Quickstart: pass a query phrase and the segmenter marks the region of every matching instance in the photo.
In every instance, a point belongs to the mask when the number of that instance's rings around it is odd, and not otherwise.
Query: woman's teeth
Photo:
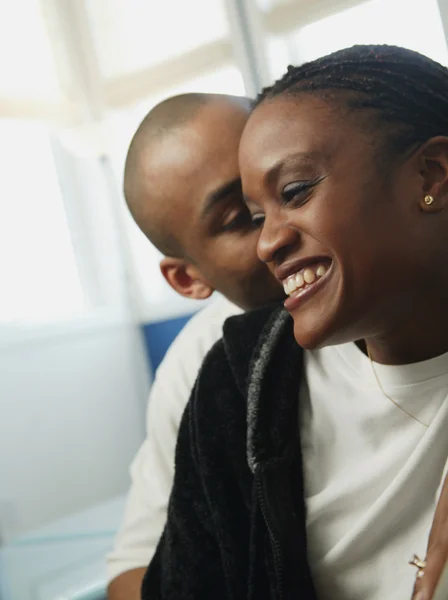
[[[322,264],[316,264],[310,267],[303,269],[297,273],[288,277],[283,283],[285,294],[290,295],[299,290],[308,287],[322,277],[327,272],[328,268],[326,265],[321,263]]]

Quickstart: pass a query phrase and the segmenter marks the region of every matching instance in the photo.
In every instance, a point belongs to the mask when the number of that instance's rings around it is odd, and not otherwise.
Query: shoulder
[[[257,364],[260,348],[264,347],[266,339],[270,339],[279,317],[284,321],[283,316],[285,312],[281,306],[273,305],[233,317],[227,320],[224,326],[223,337],[210,350],[203,363],[188,406],[188,419],[192,443],[198,456],[205,460],[217,461],[224,454],[244,453],[247,430],[248,394],[253,368]]]
[[[222,337],[223,325],[227,318],[242,313],[241,309],[224,298],[219,298],[211,304],[197,312],[186,324],[176,337],[170,347],[161,366],[167,362],[180,359],[184,359],[185,355],[197,357],[202,360],[206,354],[217,340]]]
[[[245,396],[247,391],[247,384],[250,378],[251,365],[258,348],[264,337],[269,335],[273,321],[282,310],[281,306],[277,304],[233,316],[227,319],[223,327],[223,337],[215,343],[207,355],[201,367],[196,387],[196,400],[200,399],[202,395],[215,397],[228,394],[229,390],[238,391],[239,395]]]
[[[156,380],[166,376],[173,377],[173,369],[186,373],[192,378],[191,384],[193,384],[204,357],[216,341],[222,337],[224,321],[230,316],[238,314],[242,311],[235,305],[224,299],[219,299],[197,313],[189,320],[173,341],[156,373]]]
[[[222,337],[223,325],[228,317],[242,312],[240,308],[223,298],[220,298],[198,312],[191,318],[173,341],[157,371],[151,388],[147,419],[147,424],[149,428],[151,418],[154,423],[163,419],[168,420],[170,428],[175,428],[189,398],[202,363],[205,357],[216,341]]]

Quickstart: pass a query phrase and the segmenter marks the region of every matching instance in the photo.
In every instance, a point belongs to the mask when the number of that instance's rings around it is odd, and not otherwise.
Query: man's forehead
[[[184,162],[192,162],[196,159],[211,158],[224,152],[237,152],[240,139],[249,115],[248,107],[228,100],[218,100],[205,105],[187,122],[161,133],[158,137],[148,144],[145,154],[153,160],[159,159],[164,163],[176,166]]]
[[[142,154],[140,164],[140,171],[145,180],[153,186],[171,187],[179,182],[184,186],[188,183],[196,182],[197,184],[212,185],[215,178],[219,180],[227,177],[234,178],[238,162],[238,147],[240,135],[234,135],[229,131],[223,132],[219,135],[206,135],[196,127],[185,127],[181,130],[171,132],[146,149]],[[229,176],[225,174],[230,170]]]
[[[185,129],[167,132],[149,145],[141,154],[140,161],[142,168],[146,171],[159,171],[163,172],[166,169],[172,169],[189,168],[193,163],[202,145],[202,140],[191,128]]]

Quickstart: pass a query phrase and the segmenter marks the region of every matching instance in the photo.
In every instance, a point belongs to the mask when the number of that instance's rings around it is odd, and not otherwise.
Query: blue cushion
[[[191,317],[192,313],[188,315],[171,319],[150,323],[143,324],[143,330],[150,367],[152,374],[154,374],[164,357],[166,352],[174,339]]]

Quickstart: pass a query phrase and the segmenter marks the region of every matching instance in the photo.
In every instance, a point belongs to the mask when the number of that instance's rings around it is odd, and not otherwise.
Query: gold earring
[[[434,197],[430,195],[426,195],[424,199],[425,204],[428,205],[428,206],[433,204],[435,200],[434,201]]]
[[[408,564],[412,566],[414,566],[418,569],[417,574],[417,578],[419,579],[423,578],[425,574],[424,569],[426,568],[427,564],[426,560],[421,560],[418,556],[414,554],[413,560],[408,563]]]

